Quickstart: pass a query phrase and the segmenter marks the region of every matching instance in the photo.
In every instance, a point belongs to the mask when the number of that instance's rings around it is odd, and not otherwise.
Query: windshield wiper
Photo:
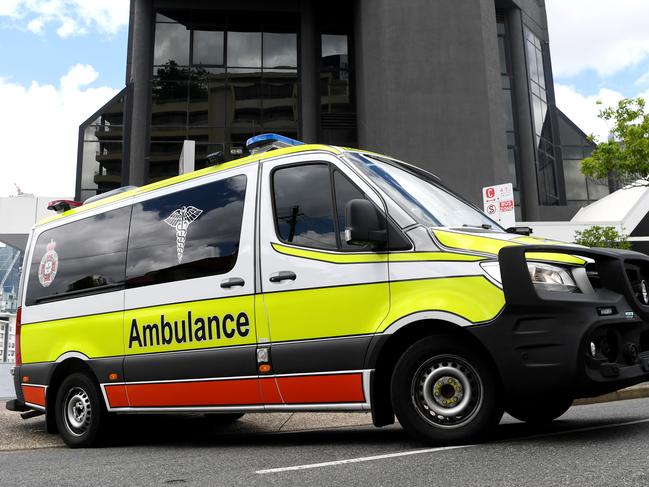
[[[476,225],[464,224],[461,226],[465,227],[474,228],[478,228],[488,230],[492,230],[492,225],[486,224]]]

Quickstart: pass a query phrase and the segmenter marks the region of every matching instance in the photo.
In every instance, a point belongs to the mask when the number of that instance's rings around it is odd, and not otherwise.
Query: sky
[[[16,194],[15,184],[24,192],[44,196],[73,196],[75,183],[78,126],[124,87],[129,0],[0,0],[0,196]],[[622,97],[649,96],[649,0],[546,0],[557,106],[587,133],[605,140],[609,128],[597,117],[600,107],[596,103],[599,99],[606,105],[612,105]]]

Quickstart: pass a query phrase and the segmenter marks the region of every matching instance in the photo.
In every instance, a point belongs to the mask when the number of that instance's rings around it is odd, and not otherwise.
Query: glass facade
[[[122,167],[123,149],[124,115],[126,96],[126,88],[99,111],[98,115],[85,122],[80,128],[81,173],[79,185],[81,201],[85,201],[89,197],[115,189],[122,185]]]
[[[517,221],[521,218],[519,167],[517,124],[516,114],[514,110],[515,102],[513,90],[514,80],[514,76],[512,68],[510,40],[505,13],[497,10],[497,27],[501,80],[501,84],[504,104],[503,109],[506,133],[507,155],[508,172],[509,178],[507,182],[511,182],[514,187],[514,195],[516,207],[516,215]]]
[[[299,92],[298,73],[297,16],[257,13],[243,15],[213,11],[165,11],[158,11],[156,18],[153,71],[151,81],[152,94],[149,181],[164,179],[176,174],[183,141],[187,139],[196,141],[196,169],[207,166],[206,155],[220,152],[225,161],[243,155],[245,142],[251,136],[266,132],[274,132],[294,138],[298,137],[298,98]]]
[[[354,74],[350,60],[350,34],[341,30],[328,29],[327,31],[337,33],[322,33],[320,41],[321,54],[320,61],[320,103],[321,139],[323,143],[327,143],[352,147],[357,145],[356,113],[354,95]]]
[[[540,39],[526,27],[525,32],[525,42],[528,68],[528,72],[533,124],[536,148],[536,164],[539,201],[540,205],[557,205],[561,204],[558,182],[557,157],[553,132],[551,112],[549,108],[546,84],[546,74],[544,64],[544,48]]]
[[[23,256],[21,251],[10,246],[0,243],[0,312],[4,312],[15,313],[18,303],[17,295],[19,290],[20,270]]]
[[[581,173],[580,166],[583,159],[590,156],[595,146],[587,137],[585,133],[581,130],[559,110],[558,115],[558,123],[561,142],[563,164],[566,187],[566,197],[568,204],[587,205],[609,194],[608,181],[601,181],[586,177]]]

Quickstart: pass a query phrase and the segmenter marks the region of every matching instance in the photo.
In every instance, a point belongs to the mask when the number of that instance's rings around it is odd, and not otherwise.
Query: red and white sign
[[[513,186],[511,183],[507,183],[483,188],[483,198],[484,210],[487,215],[505,228],[515,227],[515,208]]]

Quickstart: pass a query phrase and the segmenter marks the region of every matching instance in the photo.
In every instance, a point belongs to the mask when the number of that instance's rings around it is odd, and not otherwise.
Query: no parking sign
[[[512,182],[483,188],[483,198],[484,210],[487,215],[505,228],[515,227],[515,208],[513,188]]]

